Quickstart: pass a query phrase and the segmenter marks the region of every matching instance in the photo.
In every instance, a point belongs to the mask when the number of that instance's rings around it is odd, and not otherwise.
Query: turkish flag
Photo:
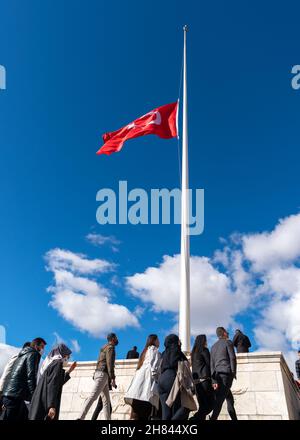
[[[168,139],[177,136],[177,116],[178,102],[173,103],[158,107],[122,128],[113,132],[105,133],[103,136],[104,145],[97,151],[97,154],[105,154],[110,155],[110,154],[121,150],[125,141],[132,138],[150,134],[154,134],[162,138]]]

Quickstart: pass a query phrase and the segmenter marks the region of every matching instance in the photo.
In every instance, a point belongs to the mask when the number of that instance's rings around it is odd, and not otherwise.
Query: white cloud
[[[109,290],[100,283],[94,279],[88,278],[87,275],[94,275],[97,273],[106,273],[112,271],[116,266],[104,260],[96,259],[92,260],[81,254],[76,254],[70,251],[58,249],[54,249],[49,251],[46,255],[47,269],[52,271],[54,275],[54,284],[47,289],[52,295],[50,305],[65,319],[81,331],[86,331],[95,337],[104,336],[109,331],[116,329],[121,329],[130,326],[136,327],[139,325],[137,317],[126,307],[119,304],[115,304],[110,302],[111,295]]]
[[[81,348],[77,340],[76,339],[72,339],[71,342],[71,348],[73,353],[79,353],[81,350]]]
[[[91,296],[104,295],[109,295],[108,290],[103,286],[98,283],[94,280],[88,278],[76,276],[72,273],[64,270],[56,270],[54,273],[56,289],[58,288],[67,289],[73,290],[77,292],[82,292],[86,294]],[[48,290],[50,291],[53,290],[51,286]]]
[[[114,269],[115,265],[105,260],[97,259],[89,259],[83,254],[78,253],[74,253],[68,250],[56,248],[51,250],[46,253],[45,258],[48,265],[48,269],[52,271],[63,270],[67,270],[75,273],[87,275],[102,273]]]
[[[192,333],[196,334],[205,332],[209,335],[213,335],[217,326],[230,326],[233,322],[233,316],[246,308],[248,304],[248,296],[243,287],[244,279],[240,278],[242,273],[241,267],[236,263],[235,273],[232,280],[225,274],[217,270],[208,258],[203,257],[191,256],[191,321]],[[157,267],[146,268],[145,272],[136,274],[127,278],[127,284],[130,291],[134,296],[140,298],[143,302],[151,304],[155,311],[173,312],[177,314],[179,302],[180,270],[180,255],[172,256],[163,256],[163,262]],[[237,285],[233,288],[230,286],[235,276]]]
[[[65,340],[56,332],[53,332],[53,334],[55,338],[55,340],[54,345],[61,344],[61,343],[66,344]]]
[[[121,242],[113,236],[105,236],[101,234],[91,233],[89,233],[86,237],[86,238],[89,242],[95,246],[101,246],[107,244],[109,244],[114,252],[118,252],[118,246]]]
[[[121,329],[130,326],[138,326],[137,318],[124,306],[117,304],[112,304],[108,302],[107,298],[97,295],[98,296],[83,295],[70,290],[58,288],[55,292],[50,303],[53,308],[57,310],[62,317],[71,323],[80,330],[85,331],[96,337],[103,337],[109,331],[115,329]]]
[[[296,356],[295,352],[300,344],[300,320],[299,316],[300,306],[300,270],[299,266],[300,246],[300,213],[279,220],[279,222],[271,232],[266,232],[244,236],[242,240],[245,258],[249,259],[252,270],[260,284],[257,288],[257,292],[262,299],[262,306],[259,310],[260,314],[254,328],[255,337],[260,349],[273,350],[281,350],[286,354],[290,367],[295,367],[291,359]]]
[[[53,333],[55,337],[55,341],[54,345],[62,343],[66,345],[75,353],[79,353],[81,349],[81,348],[77,340],[75,339],[71,339],[69,343],[56,332],[53,332]]]
[[[0,343],[5,343],[6,341],[6,330],[4,326],[2,325],[0,325]]]
[[[10,345],[9,345],[2,343],[0,343],[0,376],[1,376],[6,365],[12,356],[16,355],[20,350],[21,349]]]
[[[252,262],[255,270],[260,271],[267,270],[271,267],[285,263],[295,262],[300,257],[300,214],[296,214],[279,220],[278,224],[272,232],[265,232],[257,234],[247,235],[243,237],[243,245],[245,257]]]

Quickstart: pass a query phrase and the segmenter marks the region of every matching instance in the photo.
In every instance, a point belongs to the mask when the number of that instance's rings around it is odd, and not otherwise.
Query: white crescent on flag
[[[147,125],[154,124],[160,125],[161,123],[161,115],[159,111],[157,110],[155,111],[149,112],[149,114],[153,114],[157,116],[154,117],[156,118],[151,121],[147,123]]]

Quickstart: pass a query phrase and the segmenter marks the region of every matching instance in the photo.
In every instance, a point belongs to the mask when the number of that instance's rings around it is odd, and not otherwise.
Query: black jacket
[[[38,351],[31,347],[27,347],[22,349],[17,358],[13,366],[13,368],[9,378],[4,387],[3,396],[14,397],[29,401],[31,401],[32,396],[36,387],[37,375],[39,362],[41,357]]]
[[[200,379],[211,378],[210,361],[210,354],[208,348],[205,347],[202,351],[197,351],[192,354],[192,371],[193,379],[195,380]]]
[[[216,373],[223,373],[231,375],[236,378],[236,372],[237,366],[236,357],[232,341],[220,338],[212,347],[211,350],[211,372],[213,381],[216,382]]]
[[[138,359],[139,357],[139,353],[135,350],[129,350],[127,354],[126,359]]]
[[[236,332],[232,342],[233,342],[233,344],[237,349],[237,353],[245,353],[249,352],[249,348],[251,347],[251,343],[248,337],[241,332]]]
[[[160,395],[163,394],[165,395],[163,400],[166,400],[169,393],[172,387],[177,373],[178,365],[178,361],[187,361],[187,359],[183,352],[179,349],[176,351],[167,352],[166,350],[162,353],[161,360],[160,369],[160,373],[158,381],[158,391]]]
[[[41,377],[32,398],[29,415],[29,420],[44,420],[47,416],[48,412],[50,408],[55,408],[56,412],[55,419],[58,419],[59,415],[61,398],[63,385],[70,379],[70,375],[63,369],[62,361],[57,360],[50,364]]]

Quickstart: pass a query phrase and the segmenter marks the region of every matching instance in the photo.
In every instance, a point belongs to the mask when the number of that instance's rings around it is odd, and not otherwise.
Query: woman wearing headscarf
[[[210,364],[210,354],[207,345],[207,340],[206,335],[202,334],[197,336],[195,340],[191,355],[192,365],[192,374],[196,389],[196,393],[199,406],[198,411],[194,414],[193,418],[199,420],[205,420],[206,416],[213,410],[214,395],[212,386]]]
[[[70,374],[76,367],[76,361],[72,364],[67,372],[62,368],[67,365],[69,359],[72,352],[65,344],[60,343],[52,349],[44,361],[39,372],[38,383],[32,398],[29,413],[29,420],[56,420],[59,418],[60,404],[63,385],[70,379]]]
[[[157,335],[152,334],[148,336],[145,347],[139,359],[135,375],[124,398],[125,402],[132,406],[131,419],[136,420],[148,420],[154,408],[158,411],[159,409],[159,397],[156,383],[160,358],[160,354],[158,350],[159,346],[159,340]]]
[[[165,350],[162,355],[158,385],[159,394],[162,407],[162,420],[184,420],[188,419],[189,412],[193,408],[193,399],[191,395],[192,379],[187,358],[181,350],[181,343],[178,336],[172,333],[171,335],[167,336],[164,343],[165,347]]]

